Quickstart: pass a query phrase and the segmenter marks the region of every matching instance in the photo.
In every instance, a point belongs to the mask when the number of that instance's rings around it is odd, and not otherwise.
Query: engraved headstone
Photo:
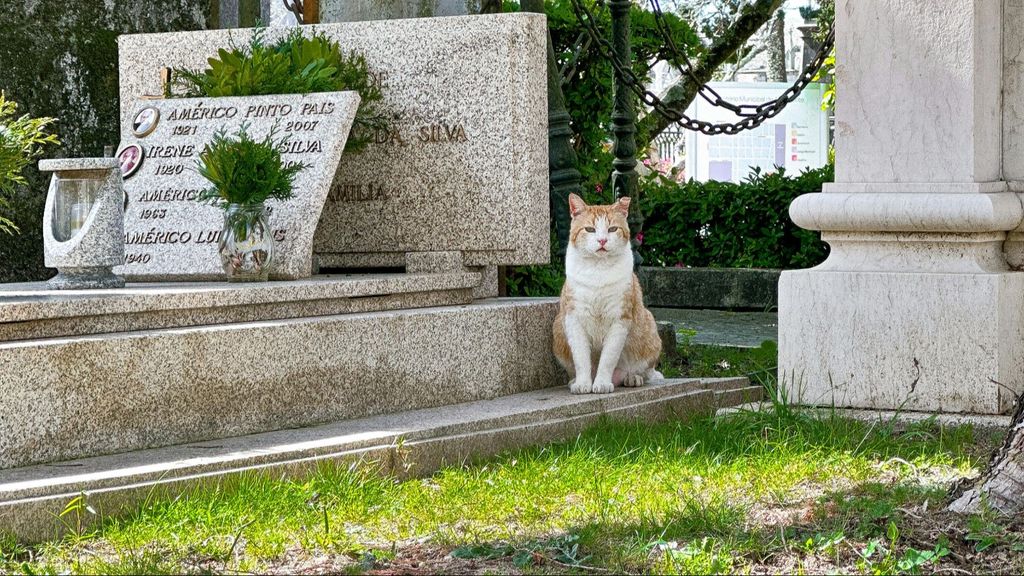
[[[342,48],[364,54],[372,73],[382,86],[391,129],[373,134],[373,142],[361,153],[344,155],[315,236],[314,251],[320,266],[404,266],[407,252],[460,251],[467,266],[488,266],[545,263],[550,260],[546,80],[546,22],[543,15],[520,13],[437,18],[421,18],[317,25],[314,29],[338,41]],[[159,70],[165,67],[203,68],[218,48],[248,41],[250,29],[123,36],[119,38],[121,95],[123,104],[145,94],[160,94]],[[287,29],[268,29],[268,41],[287,33]],[[123,105],[122,118],[125,123],[136,109]]]
[[[270,278],[289,279],[308,277],[312,272],[312,250],[314,233],[358,106],[359,96],[355,91],[298,95],[153,100],[133,99],[127,107],[132,113],[123,121],[118,159],[125,177],[125,261],[118,271],[132,280],[190,280],[223,278],[217,247],[223,225],[223,210],[196,200],[198,193],[211,185],[196,171],[196,161],[205,146],[219,129],[233,135],[243,124],[256,140],[275,129],[275,140],[287,136],[282,155],[284,162],[301,162],[307,166],[295,179],[292,199],[285,201],[268,200],[275,246]]]

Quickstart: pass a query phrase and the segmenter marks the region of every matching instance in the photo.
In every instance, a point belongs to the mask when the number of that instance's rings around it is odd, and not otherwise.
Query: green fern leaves
[[[354,90],[360,93],[361,101],[352,132],[346,144],[346,151],[355,152],[362,150],[371,139],[374,131],[385,127],[384,116],[379,107],[383,97],[379,86],[374,82],[364,57],[354,52],[344,53],[336,42],[317,32],[307,37],[298,29],[292,30],[288,35],[273,43],[267,43],[264,37],[265,28],[257,28],[247,46],[219,50],[217,57],[207,59],[209,67],[202,71],[175,69],[174,74],[177,97],[196,97],[247,96],[277,94],[304,94],[322,92]]]
[[[276,129],[271,130],[262,140],[255,140],[248,132],[247,125],[243,125],[234,136],[228,134],[223,129],[217,132],[201,153],[197,162],[197,171],[213,185],[200,192],[198,199],[226,209],[229,204],[251,205],[260,204],[269,199],[286,200],[292,197],[294,180],[298,173],[307,167],[300,163],[285,163],[282,159],[280,148],[287,142],[288,138],[275,139]]]

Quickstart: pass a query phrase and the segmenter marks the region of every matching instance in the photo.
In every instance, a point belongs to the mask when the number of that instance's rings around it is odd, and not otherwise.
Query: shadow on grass
[[[526,540],[478,542],[456,548],[452,554],[462,558],[511,559],[520,568],[540,572],[594,572],[700,574],[726,574],[758,567],[757,572],[777,570],[784,573],[796,570],[840,569],[899,571],[901,561],[913,569],[903,570],[916,573],[908,558],[917,558],[921,544],[938,548],[946,545],[932,536],[928,542],[897,536],[892,541],[886,540],[908,520],[906,509],[930,498],[941,497],[941,492],[907,483],[885,484],[865,481],[846,490],[833,491],[796,506],[770,521],[759,523],[749,509],[721,499],[706,503],[697,498],[681,498],[678,508],[660,516],[629,522],[595,520],[572,526],[562,533]],[[880,541],[889,547],[870,552]]]

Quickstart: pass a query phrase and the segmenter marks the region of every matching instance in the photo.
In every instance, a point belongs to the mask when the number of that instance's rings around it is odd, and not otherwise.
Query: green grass
[[[356,572],[390,566],[409,555],[435,559],[434,570],[465,571],[467,562],[483,563],[491,572],[544,572],[587,571],[703,573],[741,572],[786,561],[780,570],[817,572],[824,564],[864,572],[900,566],[910,552],[928,552],[909,528],[892,539],[893,526],[904,528],[910,511],[943,500],[949,479],[977,471],[993,438],[981,437],[971,427],[941,428],[930,422],[908,426],[882,422],[866,423],[780,407],[777,412],[744,412],[726,417],[654,425],[602,422],[574,440],[510,453],[464,467],[445,469],[428,478],[402,481],[377,475],[368,468],[325,466],[298,482],[254,474],[191,492],[175,500],[148,503],[128,518],[104,522],[101,529],[27,550],[0,538],[0,571],[137,573],[262,571],[274,567],[297,571],[311,562],[332,561],[331,569]]]
[[[749,376],[752,381],[771,382],[775,380],[778,353],[777,344],[772,341],[766,341],[756,348],[744,348],[693,344],[685,342],[678,347],[679,355],[673,359],[663,359],[661,369],[666,377],[716,377]]]

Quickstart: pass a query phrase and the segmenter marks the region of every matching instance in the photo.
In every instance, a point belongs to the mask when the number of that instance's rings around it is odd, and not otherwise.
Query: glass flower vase
[[[234,282],[267,281],[273,254],[273,239],[268,220],[268,210],[263,203],[252,205],[230,204],[225,211],[224,226],[219,243],[219,253],[222,265],[228,280]]]

